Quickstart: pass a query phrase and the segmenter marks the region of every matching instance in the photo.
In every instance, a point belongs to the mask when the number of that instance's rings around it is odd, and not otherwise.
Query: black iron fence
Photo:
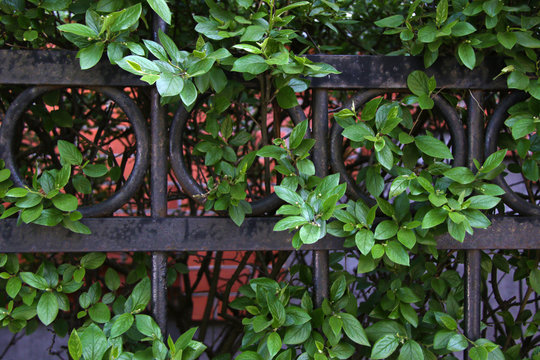
[[[123,205],[138,189],[146,173],[150,170],[151,190],[151,217],[112,217],[83,219],[92,231],[92,235],[78,235],[61,228],[44,228],[33,225],[16,226],[15,220],[0,221],[0,251],[5,252],[29,252],[152,251],[152,310],[159,325],[164,328],[166,320],[166,252],[205,250],[292,250],[290,233],[272,231],[276,218],[263,216],[267,204],[263,202],[255,212],[260,215],[248,218],[240,228],[229,219],[214,217],[167,217],[167,167],[169,158],[184,191],[194,197],[200,189],[182,161],[182,150],[178,136],[183,127],[181,109],[169,133],[157,91],[151,90],[150,128],[133,101],[121,91],[125,86],[148,86],[132,76],[104,63],[85,71],[81,71],[73,53],[61,51],[16,51],[0,50],[0,84],[29,86],[12,103],[3,120],[0,147],[8,168],[17,174],[11,141],[19,117],[37,96],[57,87],[90,87],[114,99],[128,116],[134,129],[137,145],[137,156],[132,173],[127,182],[113,197],[97,205],[81,209],[87,217],[103,216]],[[411,71],[423,69],[422,60],[413,57],[347,56],[316,55],[313,59],[331,64],[343,73],[312,80],[312,135],[316,142],[313,155],[317,175],[324,176],[330,171],[342,173],[342,180],[354,185],[343,164],[341,132],[336,124],[329,129],[328,90],[355,90],[359,93],[353,99],[358,105],[381,93],[406,90],[406,78]],[[501,79],[493,80],[500,68],[500,59],[487,59],[483,62],[488,65],[471,72],[450,59],[443,59],[428,70],[427,74],[436,76],[438,87],[446,89],[467,89],[468,122],[465,126],[441,96],[435,96],[436,106],[447,122],[453,141],[455,164],[472,167],[472,159],[480,160],[496,149],[496,141],[509,106],[523,98],[519,93],[509,94],[501,100],[485,128],[482,103],[488,91],[505,91],[505,82]],[[478,230],[461,244],[445,235],[437,240],[437,248],[462,250],[466,252],[465,279],[465,303],[466,333],[473,339],[480,336],[480,260],[481,250],[496,249],[540,249],[540,208],[518,197],[501,177],[495,181],[507,191],[504,199],[521,217],[503,216],[493,217],[490,229]],[[317,304],[328,294],[328,250],[343,249],[343,240],[328,237],[303,249],[313,250],[314,281]],[[16,182],[23,182],[17,175]]]

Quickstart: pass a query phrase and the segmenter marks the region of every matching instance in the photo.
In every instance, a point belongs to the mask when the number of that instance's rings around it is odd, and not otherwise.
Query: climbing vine
[[[103,0],[92,2],[63,0],[17,1],[0,2],[1,42],[3,48],[58,48],[76,50],[82,70],[106,60],[157,88],[169,122],[182,109],[190,115],[183,136],[185,157],[204,191],[188,199],[171,172],[170,200],[178,200],[177,214],[228,214],[239,227],[253,211],[252,204],[274,192],[283,204],[269,211],[281,216],[273,231],[291,231],[295,256],[287,254],[244,254],[231,281],[220,289],[220,269],[221,253],[171,255],[167,283],[189,294],[206,278],[224,308],[219,314],[232,334],[217,347],[206,336],[212,308],[207,306],[199,331],[184,324],[176,341],[164,335],[147,311],[150,299],[149,260],[143,253],[116,259],[114,254],[0,255],[0,323],[14,333],[34,331],[39,323],[52,328],[57,336],[68,337],[67,352],[72,359],[196,359],[204,353],[218,359],[264,360],[373,358],[456,359],[454,353],[468,349],[471,359],[537,359],[540,353],[538,302],[540,291],[539,254],[535,251],[492,251],[482,254],[483,307],[482,339],[468,339],[463,332],[463,254],[437,249],[437,237],[448,234],[457,241],[491,225],[490,215],[510,212],[500,198],[506,192],[492,181],[501,174],[521,177],[527,202],[538,205],[540,152],[538,129],[540,121],[540,8],[534,1],[325,1],[232,0],[228,1]],[[454,56],[461,65],[472,70],[487,64],[493,55],[504,61],[499,70],[509,89],[523,91],[525,100],[510,107],[495,151],[469,168],[455,165],[456,149],[448,125],[436,108],[434,98],[442,97],[454,108],[465,126],[464,92],[439,89],[436,78],[417,70],[407,76],[408,93],[379,94],[362,103],[348,100],[348,92],[331,92],[332,126],[340,129],[346,168],[354,183],[345,183],[338,173],[318,178],[310,154],[316,142],[309,136],[312,107],[309,78],[338,74],[341,70],[305,57],[316,52],[421,55],[428,69],[441,57]],[[28,142],[18,139],[17,145],[43,141],[52,161],[20,159],[18,165],[29,185],[14,187],[9,169],[0,168],[1,218],[17,217],[18,224],[61,225],[74,232],[89,234],[78,206],[106,198],[107,187],[121,187],[129,170],[129,159],[116,162],[112,144],[125,136],[126,152],[134,153],[129,134],[97,122],[96,128],[112,139],[105,147],[74,134],[88,129],[79,105],[93,107],[104,119],[120,117],[113,107],[90,92],[57,91],[36,101],[27,117],[41,116],[43,129],[30,121]],[[314,306],[312,273],[301,245],[314,243],[329,235],[342,239],[348,251],[330,253],[331,279],[330,293],[319,308]],[[507,300],[499,290],[499,280],[507,274],[526,286],[523,294]],[[148,207],[148,180],[123,211],[143,216]],[[506,92],[493,92],[481,106],[488,119]],[[1,114],[5,113],[20,89],[0,89]],[[148,94],[141,88],[130,95],[148,115]],[[152,39],[152,17],[154,13],[170,26]],[[187,263],[196,257],[202,266],[195,281],[190,280]],[[231,292],[238,280],[242,283],[233,301]],[[192,298],[176,305],[181,313]],[[240,280],[247,265],[255,269]]]

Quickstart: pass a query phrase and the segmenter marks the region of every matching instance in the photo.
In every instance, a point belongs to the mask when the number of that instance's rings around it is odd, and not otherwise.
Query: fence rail
[[[228,219],[213,217],[166,218],[166,202],[167,186],[166,179],[168,148],[166,140],[168,136],[163,110],[159,104],[159,97],[155,88],[152,93],[150,157],[152,216],[145,218],[118,217],[82,220],[92,229],[92,235],[84,236],[73,234],[59,228],[40,228],[30,225],[17,227],[12,219],[0,222],[0,250],[4,252],[56,252],[107,251],[153,251],[153,311],[160,325],[164,327],[166,316],[165,260],[167,251],[208,250],[292,250],[288,233],[271,231],[276,219],[271,217],[253,217],[247,219],[242,227],[238,227]],[[313,101],[312,136],[318,141],[314,151],[314,161],[318,175],[325,175],[331,165],[347,179],[333,157],[339,149],[334,133],[328,129],[328,89],[375,89],[394,90],[405,89],[407,76],[412,70],[423,69],[422,60],[414,57],[340,56],[315,55],[311,59],[328,63],[341,70],[342,74],[312,79]],[[72,52],[58,51],[16,51],[0,50],[0,85],[116,86],[147,86],[133,76],[105,63],[86,71],[81,70]],[[437,240],[437,248],[466,250],[465,311],[467,333],[472,339],[480,336],[480,250],[499,249],[540,249],[540,217],[495,217],[489,229],[476,231],[461,244],[446,236]],[[484,159],[484,149],[492,150],[498,129],[490,129],[492,135],[484,145],[484,125],[480,107],[485,91],[505,89],[504,79],[493,80],[501,64],[501,59],[484,60],[485,65],[471,72],[450,59],[441,59],[426,72],[436,76],[439,88],[469,90],[468,124],[466,131],[460,122],[451,129],[458,144],[456,164],[472,166],[472,159]],[[317,303],[328,293],[328,267],[327,250],[344,248],[342,240],[328,237],[313,245],[303,247],[307,250],[314,250],[314,275]],[[522,214],[539,214],[536,206],[528,206]],[[453,115],[447,111],[441,99],[441,111],[451,120]],[[359,101],[366,101],[367,97],[360,94]]]

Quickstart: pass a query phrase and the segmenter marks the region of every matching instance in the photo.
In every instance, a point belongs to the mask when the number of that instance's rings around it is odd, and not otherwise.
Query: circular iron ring
[[[525,93],[520,91],[518,92],[514,92],[503,98],[496,108],[490,121],[486,129],[486,138],[485,151],[486,157],[493,153],[497,150],[497,144],[499,133],[502,128],[507,117],[507,110],[513,105],[528,99],[528,95]],[[503,189],[505,193],[502,197],[504,202],[511,208],[523,215],[540,215],[540,206],[531,203],[518,196],[510,187],[501,173],[494,181],[498,185]]]
[[[88,89],[105,94],[119,106],[125,113],[133,128],[136,140],[136,157],[133,169],[126,182],[122,188],[106,200],[97,204],[82,207],[78,209],[85,217],[99,217],[111,214],[127,202],[141,186],[149,163],[149,138],[144,117],[132,99],[118,89],[107,87],[88,87]],[[7,167],[11,172],[13,181],[16,186],[24,187],[26,184],[20,175],[16,166],[13,145],[17,124],[25,110],[38,97],[49,91],[65,87],[62,86],[36,86],[25,90],[13,101],[6,113],[0,132],[0,151]]]
[[[198,203],[202,205],[207,199],[202,196],[205,192],[199,183],[193,177],[184,160],[183,151],[183,134],[190,114],[183,105],[180,105],[174,116],[170,131],[170,159],[173,170],[183,190],[193,199]],[[252,215],[256,216],[268,214],[278,208],[283,202],[274,192],[272,194],[264,198],[251,202],[252,211]],[[300,106],[297,106],[288,110],[289,115],[295,125],[303,121],[306,117]]]
[[[354,180],[346,170],[343,157],[343,138],[341,134],[343,129],[337,122],[334,122],[331,130],[330,139],[330,156],[332,169],[340,174],[341,180],[347,184],[347,193],[353,200],[360,199],[364,200],[367,204],[374,205],[374,200],[358,188]],[[454,108],[439,95],[435,95],[433,98],[435,105],[443,115],[449,127],[451,137],[453,141],[454,166],[464,166],[466,159],[466,155],[464,151],[458,151],[458,149],[466,149],[465,136],[465,131],[457,113]],[[374,97],[387,93],[387,90],[369,90],[358,94],[348,101],[343,108],[351,108],[353,104],[356,110]]]

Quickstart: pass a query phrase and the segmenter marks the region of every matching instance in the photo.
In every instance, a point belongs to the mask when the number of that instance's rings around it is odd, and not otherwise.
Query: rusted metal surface
[[[156,87],[151,90],[151,167],[150,171],[151,179],[151,214],[154,219],[165,217],[167,214],[167,172],[168,168],[167,149],[167,126],[165,118],[165,110],[160,104],[160,96]],[[165,338],[166,337],[167,313],[167,284],[166,280],[167,270],[167,252],[152,252],[152,274],[151,278],[152,290],[152,313]],[[158,16],[153,16],[153,37],[154,41],[159,41],[158,34],[159,30],[166,31],[166,23]]]
[[[465,334],[472,340],[476,340],[480,337],[481,321],[481,251],[474,249],[465,251],[464,308]],[[468,114],[467,129],[467,166],[471,171],[476,172],[476,167],[473,160],[477,160],[482,164],[484,159],[483,147],[484,137],[483,131],[484,129],[483,92],[479,90],[469,92],[467,107]]]
[[[430,68],[425,69],[422,57],[396,56],[369,56],[347,55],[310,55],[309,58],[314,61],[327,63],[335,67],[342,74],[331,74],[325,77],[311,79],[311,87],[317,88],[340,89],[405,89],[407,77],[414,70],[423,70],[430,76],[435,75],[438,88],[457,89],[488,89],[493,90],[506,88],[506,81],[501,77],[493,80],[499,73],[504,64],[503,59],[490,57],[485,58],[483,63],[472,71],[458,64],[454,58],[448,57],[440,58]]]
[[[57,50],[0,50],[0,84],[52,85],[110,86],[149,86],[144,82],[140,81],[138,77],[120,69],[118,66],[112,65],[104,58],[93,68],[86,70],[81,70],[75,51]]]
[[[142,217],[89,218],[81,220],[92,230],[92,235],[80,235],[59,227],[52,228],[35,225],[26,225],[16,226],[16,220],[8,219],[0,222],[0,249],[4,252],[78,252],[101,251],[115,252],[132,251],[149,251],[270,250],[293,250],[291,243],[292,235],[287,232],[272,232],[274,224],[280,219],[276,217],[257,217],[247,218],[242,226],[238,227],[229,218],[210,217],[160,218]],[[488,229],[476,229],[473,236],[467,236],[463,244],[446,235],[438,239],[438,248],[463,250],[470,249],[492,250],[497,249],[540,249],[540,217],[497,217],[492,219],[493,225]],[[343,250],[343,239],[329,236],[315,244],[302,246],[302,250]]]
[[[106,86],[148,86],[148,84],[139,80],[137,76],[130,74],[111,64],[105,59],[89,70],[81,70],[75,51],[57,50],[0,50],[0,84],[30,84]],[[393,56],[323,55],[309,55],[313,61],[329,63],[342,72],[322,78],[313,78],[310,86],[332,89],[402,89],[406,88],[406,80],[409,73],[415,70],[424,70],[423,60],[419,57]],[[429,75],[436,75],[437,87],[467,89],[506,89],[506,81],[501,77],[493,80],[505,63],[499,58],[486,58],[481,66],[472,71],[460,66],[454,58],[441,58],[426,71]]]
[[[329,131],[328,120],[328,90],[318,89],[313,90],[313,110],[312,135],[316,142],[314,146],[312,155],[315,168],[316,175],[320,177],[324,177],[328,175],[329,169],[329,156],[328,135]],[[323,300],[329,296],[329,255],[328,251],[320,250],[313,251],[314,302],[316,306],[322,306]],[[319,242],[324,242],[327,238],[322,238]]]

